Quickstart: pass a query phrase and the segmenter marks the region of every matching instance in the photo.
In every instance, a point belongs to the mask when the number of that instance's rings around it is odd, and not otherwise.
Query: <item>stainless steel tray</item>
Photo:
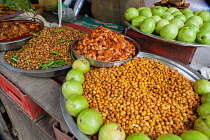
[[[11,70],[25,74],[29,76],[38,77],[55,77],[67,74],[67,73],[71,68],[72,65],[71,64],[57,68],[42,70],[29,70],[17,68],[7,63],[4,56],[5,56],[5,52],[1,52],[0,55],[0,61],[3,66]]]
[[[138,56],[139,57],[147,57],[151,59],[157,60],[170,67],[174,69],[179,71],[179,73],[180,73],[192,81],[195,81],[199,79],[205,79],[205,78],[193,69],[188,66],[185,65],[177,61],[156,55],[149,53],[144,52],[140,52]],[[73,117],[69,115],[65,108],[65,104],[66,100],[63,95],[64,94],[60,93],[60,104],[63,116],[66,122],[66,123],[71,131],[78,140],[90,140],[87,136],[80,131],[75,122]]]
[[[0,42],[0,51],[4,51],[18,49],[25,45],[28,40],[34,36],[32,35],[21,39],[20,39],[12,41],[4,42]],[[6,20],[0,21],[0,23],[3,22],[19,21],[31,21],[31,18],[20,18],[16,19]],[[43,21],[42,21],[38,19],[34,18],[33,22],[34,21],[35,21],[41,25],[42,27],[42,29],[44,29],[44,25]]]
[[[150,37],[161,41],[169,43],[178,45],[182,46],[197,47],[210,47],[210,45],[203,44],[193,43],[187,43],[179,41],[173,40],[171,40],[165,39],[159,36],[152,34],[148,34],[141,31],[137,28],[131,25],[130,22],[129,22],[125,20],[124,21],[124,22],[126,25],[134,30],[139,33]]]

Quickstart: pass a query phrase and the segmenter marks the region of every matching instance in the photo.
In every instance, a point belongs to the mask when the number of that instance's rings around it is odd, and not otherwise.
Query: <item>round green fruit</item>
[[[203,21],[201,17],[196,15],[192,16],[187,20],[192,20],[197,21],[199,26],[201,26],[203,23]]]
[[[164,135],[160,135],[156,140],[182,140],[182,138],[174,134],[162,134]]]
[[[210,31],[206,30],[200,30],[197,34],[196,38],[196,42],[202,44],[210,44]]]
[[[83,88],[81,83],[75,80],[69,80],[65,82],[62,84],[62,93],[66,99],[68,99],[70,95],[75,94],[77,94],[82,95],[83,91]]]
[[[197,34],[199,30],[199,27],[198,26],[193,24],[188,24],[190,25],[186,25],[183,27],[189,27],[193,29],[196,33]]]
[[[162,16],[162,19],[165,19],[169,21],[170,20],[174,18],[174,16],[170,14],[166,14]]]
[[[203,21],[203,22],[208,21],[210,20],[210,12],[205,10],[202,11],[197,14],[197,15],[201,17]]]
[[[210,102],[206,102],[202,104],[197,108],[197,112],[199,116],[205,116],[210,115]]]
[[[75,60],[72,65],[72,69],[78,69],[85,74],[86,73],[90,70],[90,64],[88,60],[84,58],[80,58],[76,60]]]
[[[199,29],[202,30],[206,30],[210,31],[210,23],[203,23]]]
[[[145,33],[151,34],[155,29],[155,24],[156,26],[155,21],[153,18],[147,18],[143,20],[140,25],[140,30]]]
[[[191,12],[193,11],[189,8],[186,8],[182,10],[181,13]]]
[[[81,83],[81,85],[84,81],[85,80],[83,72],[82,72],[78,69],[72,69],[67,73],[66,77],[66,81],[71,80],[72,80],[72,79],[77,81]]]
[[[150,17],[154,19],[156,23],[162,18],[156,15],[153,15],[155,16]]]
[[[180,29],[184,26],[184,22],[181,20],[177,18],[174,18],[169,21],[169,22],[174,24],[177,25],[178,29]]]
[[[160,6],[156,6],[152,8],[151,7],[151,11],[153,16],[156,15],[162,17],[163,13],[165,12],[163,8]]]
[[[197,119],[196,120],[194,123],[194,129],[199,131],[206,135],[210,140],[210,115],[208,115],[206,116],[200,117]]]
[[[190,43],[194,43],[196,38],[196,32],[194,31],[195,30],[189,27],[184,27],[180,29],[178,34],[177,39],[179,41]]]
[[[186,19],[187,19],[192,16],[195,15],[191,12],[186,12],[182,14],[185,15]]]
[[[165,19],[163,19],[159,20],[156,24],[155,31],[156,34],[160,34],[160,32],[161,28],[167,24],[169,24],[169,21]]]
[[[146,7],[140,7],[136,9],[140,12],[142,9],[148,8]]]
[[[180,137],[184,140],[209,140],[207,136],[204,134],[196,130],[187,130],[189,131],[184,131],[186,132],[182,133]]]
[[[125,139],[128,140],[151,140],[148,136],[142,133],[134,133],[130,135]]]
[[[194,11],[193,14],[196,15],[200,12],[202,11]]]
[[[147,18],[152,16],[152,13],[150,9],[142,9],[139,13],[139,15],[143,16]]]
[[[177,15],[173,18],[177,18],[183,21],[184,22],[186,22],[186,17],[183,15]]]
[[[208,80],[202,79],[200,79],[194,82],[196,83],[193,84],[193,88],[196,93],[200,95],[206,94],[206,93],[210,92],[210,82]]]
[[[187,19],[185,23],[183,24],[185,25],[189,25],[193,24],[199,27],[199,22],[197,20]]]
[[[181,15],[183,14],[179,11],[176,11],[171,14],[171,15],[176,16],[177,15]]]
[[[72,94],[74,95],[70,95],[68,99],[66,100],[65,107],[67,111],[71,116],[76,117],[80,114],[79,113],[85,109],[87,109],[89,107],[87,99],[83,96],[82,95]]]
[[[126,136],[126,135],[122,127],[116,123],[110,122],[105,124],[100,128],[98,136],[98,140],[125,140]]]
[[[84,134],[91,135],[96,134],[99,130],[103,124],[103,119],[101,114],[97,110],[91,109],[87,109],[83,110],[78,116],[77,119],[77,123],[78,127]]]
[[[167,24],[161,28],[160,32],[160,36],[166,39],[172,40],[175,39],[178,34],[179,28],[178,30],[178,26],[172,23],[168,23],[170,24]]]
[[[127,9],[124,15],[124,16],[127,21],[130,21],[135,17],[139,16],[139,12],[136,8],[132,7],[131,7]]]
[[[166,12],[172,13],[176,11],[178,11],[180,10],[174,7],[171,7],[167,9]]]
[[[139,28],[140,27],[140,23],[147,17],[141,16],[136,16],[138,17],[134,17],[131,22],[131,23],[134,27]]]
[[[201,98],[201,102],[203,103],[208,102],[210,102],[210,91],[209,93],[203,94]]]

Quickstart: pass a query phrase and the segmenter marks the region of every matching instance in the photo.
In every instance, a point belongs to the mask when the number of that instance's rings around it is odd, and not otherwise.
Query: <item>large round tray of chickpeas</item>
[[[193,84],[197,79],[206,79],[191,68],[179,62],[160,56],[144,52],[140,52],[137,57],[124,63],[122,66],[114,66],[110,68],[100,68],[92,67],[90,71],[85,74],[85,80],[83,84],[83,95],[87,100],[89,104],[89,108],[97,110],[102,114],[104,124],[110,122],[114,122],[120,125],[124,130],[127,136],[134,133],[143,133],[150,137],[153,140],[155,140],[160,135],[169,133],[179,135],[184,132],[193,128],[193,123],[198,117],[196,110],[200,103],[200,97],[193,90]],[[86,135],[80,131],[74,118],[66,111],[65,104],[66,100],[61,92],[60,97],[60,103],[62,112],[65,120],[68,126],[77,139],[86,140],[86,139],[97,140],[99,135]]]
[[[70,44],[76,39],[81,38],[84,34],[84,32],[75,29],[71,27],[65,26],[61,26],[63,27],[56,27],[46,28],[39,32],[34,34],[33,33],[34,37],[29,40],[25,45],[18,49],[4,52],[1,53],[1,61],[2,65],[11,70],[23,73],[30,76],[37,77],[54,77],[62,75],[65,75],[69,70],[73,61],[73,57],[71,57]]]

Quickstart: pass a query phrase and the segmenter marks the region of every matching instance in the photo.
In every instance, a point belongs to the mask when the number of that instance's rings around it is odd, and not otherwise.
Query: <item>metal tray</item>
[[[67,74],[69,70],[70,70],[72,65],[71,64],[57,68],[42,70],[29,70],[17,68],[7,63],[7,60],[6,62],[4,55],[5,57],[5,52],[1,52],[0,55],[0,61],[3,66],[11,70],[25,74],[29,76],[36,77],[55,77]]]
[[[166,39],[156,35],[152,34],[148,34],[141,31],[137,28],[131,25],[130,22],[129,22],[125,20],[124,21],[124,22],[126,25],[134,30],[139,33],[150,37],[153,38],[154,38],[161,41],[177,45],[185,46],[194,47],[210,47],[210,45],[203,44],[193,43],[188,43],[179,41]]]
[[[4,42],[0,42],[0,51],[4,51],[18,49],[25,45],[28,40],[34,36],[32,35],[21,39],[20,39],[12,41]],[[32,18],[20,18],[16,19],[6,20],[0,21],[0,23],[3,22],[19,21],[31,21],[31,19]],[[44,29],[44,25],[43,21],[42,21],[38,19],[34,18],[32,21],[35,21],[42,25],[42,29]]]
[[[185,65],[177,61],[175,61],[171,59],[163,57],[149,53],[144,52],[140,52],[138,56],[139,57],[148,57],[148,58],[156,60],[163,63],[164,64],[174,69],[179,71],[179,73],[180,73],[189,79],[189,80],[194,81],[198,80],[199,79],[205,79],[205,78],[193,69],[188,66]],[[60,104],[62,112],[64,118],[66,123],[71,131],[78,140],[91,140],[86,136],[88,135],[83,134],[79,129],[76,124],[73,117],[69,115],[65,108],[65,104],[66,100],[62,93],[60,95]]]

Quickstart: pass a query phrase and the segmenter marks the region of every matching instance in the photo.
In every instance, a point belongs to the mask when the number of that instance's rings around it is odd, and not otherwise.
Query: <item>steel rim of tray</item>
[[[159,36],[151,34],[148,34],[141,31],[137,28],[131,25],[128,21],[124,20],[124,22],[127,26],[131,28],[137,32],[150,37],[152,38],[156,38],[155,39],[163,41],[169,43],[183,46],[194,47],[210,47],[210,45],[201,44],[193,43],[187,43],[179,41],[173,40],[165,39]]]
[[[186,77],[190,80],[194,81],[200,79],[207,79],[201,75],[193,69],[186,65],[182,63],[172,59],[164,57],[149,53],[145,52],[140,52],[138,56],[136,57],[148,57],[148,58],[156,60],[163,63],[164,64],[174,69],[179,71],[179,73],[180,73]],[[65,121],[67,125],[71,131],[78,140],[91,140],[85,134],[81,132],[75,122],[73,117],[69,115],[65,108],[65,104],[66,100],[61,91],[60,96],[60,104],[62,113]]]

